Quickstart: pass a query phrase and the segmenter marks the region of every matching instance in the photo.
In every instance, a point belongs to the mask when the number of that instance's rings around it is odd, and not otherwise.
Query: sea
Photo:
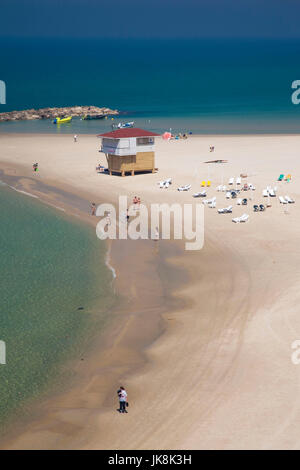
[[[20,193],[1,183],[0,188],[0,210],[1,218],[0,241],[0,299],[0,333],[1,349],[0,380],[0,436],[15,419],[22,419],[30,417],[32,404],[40,397],[60,390],[75,377],[71,362],[84,360],[96,336],[100,334],[110,318],[115,299],[112,274],[106,265],[106,247],[96,236],[94,229],[33,197]],[[6,350],[3,357],[3,343]]]
[[[0,111],[57,106],[86,105],[106,106],[120,111],[121,115],[113,120],[84,121],[74,118],[71,124],[56,126],[50,121],[18,122],[0,123],[0,132],[83,133],[95,134],[109,130],[118,123],[134,121],[135,125],[160,133],[166,130],[201,134],[298,133],[300,128],[300,105],[292,103],[292,82],[300,78],[300,40],[264,39],[190,39],[186,40],[168,39],[161,40],[105,39],[58,39],[26,38],[10,39],[0,38],[0,79],[6,82],[6,105],[0,105]]]

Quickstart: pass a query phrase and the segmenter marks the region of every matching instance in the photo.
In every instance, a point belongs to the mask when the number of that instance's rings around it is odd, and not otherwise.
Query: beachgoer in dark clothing
[[[118,394],[120,407],[119,408],[119,412],[122,413],[127,413],[126,406],[128,406],[127,403],[127,393],[125,389],[121,386],[117,392]]]

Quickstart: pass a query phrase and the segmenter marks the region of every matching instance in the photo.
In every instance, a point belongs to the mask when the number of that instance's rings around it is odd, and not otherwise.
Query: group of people
[[[133,199],[133,204],[135,208],[138,208],[140,206],[141,202],[141,201],[140,197],[135,196]]]

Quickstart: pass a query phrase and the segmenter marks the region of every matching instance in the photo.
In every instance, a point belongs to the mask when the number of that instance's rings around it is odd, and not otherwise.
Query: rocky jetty
[[[76,117],[74,116],[82,117],[86,115],[93,116],[99,116],[118,115],[119,111],[108,108],[92,106],[75,106],[73,107],[60,107],[36,109],[30,109],[19,111],[15,111],[0,113],[0,122],[7,121],[26,120],[49,119],[53,119],[56,117],[60,117],[60,118],[69,116]]]

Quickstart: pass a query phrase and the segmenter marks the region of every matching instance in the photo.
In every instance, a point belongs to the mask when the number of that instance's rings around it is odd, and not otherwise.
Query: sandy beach
[[[48,398],[33,409],[32,420],[18,427],[0,443],[0,448],[11,449],[299,449],[300,401],[299,397],[300,367],[292,362],[292,343],[300,337],[299,296],[298,290],[300,253],[299,245],[300,225],[300,166],[298,152],[300,137],[292,135],[278,136],[192,136],[185,140],[167,142],[158,137],[156,144],[156,164],[159,173],[123,177],[96,174],[95,167],[100,163],[106,167],[105,156],[99,152],[100,140],[90,135],[80,136],[75,144],[72,135],[1,134],[0,179],[21,190],[37,195],[44,201],[95,225],[97,221],[89,215],[89,202],[117,202],[118,195],[127,195],[130,201],[137,194],[146,205],[154,202],[199,203],[191,194],[200,190],[201,180],[211,180],[208,197],[217,196],[217,209],[229,205],[224,193],[218,193],[215,187],[242,173],[249,175],[245,181],[254,184],[257,190],[244,194],[252,198],[247,207],[233,205],[233,214],[218,214],[215,209],[205,208],[205,244],[201,251],[186,252],[181,241],[114,241],[109,244],[110,262],[117,274],[115,286],[121,300],[101,346],[96,343],[84,362],[73,365],[78,377],[66,392]],[[253,213],[252,204],[266,203],[261,192],[267,186],[278,186],[277,195],[293,197],[297,203],[282,206],[277,198],[271,198],[272,207],[263,212]],[[130,403],[128,416],[117,414],[116,388],[122,384],[127,388]],[[245,212],[251,216],[246,224],[233,224],[231,219]],[[157,182],[171,176],[174,183],[167,189],[159,189]],[[290,182],[276,182],[281,173],[293,175]],[[204,161],[224,158],[228,163],[207,165]],[[177,186],[192,184],[189,192],[177,192]],[[33,175],[32,162],[39,162],[39,172]],[[209,153],[209,145],[215,145],[215,153]]]

